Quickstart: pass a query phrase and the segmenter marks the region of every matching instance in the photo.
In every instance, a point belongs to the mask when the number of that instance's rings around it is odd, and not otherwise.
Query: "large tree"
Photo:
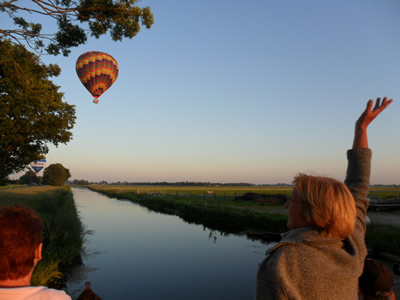
[[[14,22],[17,28],[8,29],[4,28],[0,29],[0,34],[16,41],[24,41],[33,48],[37,50],[45,50],[48,54],[57,55],[61,53],[66,57],[70,53],[69,49],[85,43],[87,39],[87,31],[92,36],[98,38],[109,31],[113,41],[120,41],[124,38],[132,38],[139,32],[142,25],[149,29],[154,22],[152,13],[149,7],[141,8],[134,4],[139,0],[35,0],[29,1],[7,0],[0,0],[0,12],[7,14]],[[41,15],[53,19],[57,26],[51,26],[48,32],[42,32],[42,23],[35,23],[27,18],[33,19]]]
[[[75,107],[62,101],[63,93],[59,92],[59,86],[55,85],[49,78],[60,74],[60,68],[56,65],[44,65],[36,55],[28,51],[22,46],[0,39],[0,182],[4,181],[8,175],[21,171],[34,160],[41,159],[49,150],[47,144],[50,143],[56,145],[69,142],[72,136],[71,130],[75,122]]]
[[[52,164],[48,166],[48,167],[44,169],[43,178],[43,184],[46,184],[56,186],[63,186],[64,184],[71,175],[69,169],[65,168],[62,164],[56,163],[58,164]]]

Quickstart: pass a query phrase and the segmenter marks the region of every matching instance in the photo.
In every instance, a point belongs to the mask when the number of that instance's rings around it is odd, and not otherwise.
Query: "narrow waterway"
[[[176,216],[156,213],[129,201],[116,200],[86,189],[73,188],[74,199],[81,219],[88,233],[85,244],[86,252],[83,265],[75,270],[67,286],[69,295],[75,300],[84,288],[86,281],[92,281],[92,290],[104,300],[133,299],[220,299],[254,299],[257,267],[264,257],[266,249],[271,246],[257,241],[252,241],[243,236],[217,232],[200,225],[189,224]]]

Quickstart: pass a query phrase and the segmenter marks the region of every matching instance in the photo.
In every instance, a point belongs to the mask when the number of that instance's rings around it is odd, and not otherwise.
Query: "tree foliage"
[[[60,143],[68,143],[72,137],[71,129],[75,123],[75,107],[62,101],[63,93],[59,92],[59,86],[55,85],[49,78],[60,74],[60,68],[56,65],[44,65],[35,54],[27,51],[23,46],[14,44],[0,39],[0,182],[4,181],[8,175],[21,171],[34,160],[41,159],[48,151],[47,143],[53,143],[56,147]]]
[[[89,182],[86,180],[82,180],[84,179],[79,180],[75,179],[74,181],[73,179],[73,184],[76,185],[89,185]]]
[[[87,31],[92,36],[98,38],[109,31],[113,41],[120,41],[124,38],[133,38],[140,30],[142,25],[149,29],[154,22],[152,13],[149,7],[140,8],[136,4],[138,0],[47,0],[17,1],[19,0],[0,0],[0,12],[6,13],[14,22],[18,29],[0,29],[0,34],[7,37],[11,38],[15,41],[24,41],[34,49],[46,51],[48,54],[57,55],[61,53],[66,57],[70,53],[69,49],[85,43],[87,39]],[[53,19],[57,24],[57,32],[42,32],[42,24],[31,21],[27,17],[34,18],[41,15]],[[54,31],[55,26],[49,29]]]
[[[40,179],[33,170],[29,170],[22,176],[21,176],[19,180],[21,184],[26,184],[31,185],[36,184],[40,184]]]
[[[44,169],[43,178],[43,184],[45,184],[55,186],[63,186],[64,184],[68,179],[71,175],[69,169],[65,168],[62,164],[56,163],[58,164],[52,164],[48,166],[48,167]]]

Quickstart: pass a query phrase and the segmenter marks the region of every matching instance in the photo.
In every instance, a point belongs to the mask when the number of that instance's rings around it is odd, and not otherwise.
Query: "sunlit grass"
[[[4,188],[0,189],[0,200],[2,201],[7,199],[9,200],[16,199],[14,200],[28,201],[33,199],[32,196],[37,196],[42,193],[47,193],[56,190],[60,189],[60,187],[50,186],[13,186],[13,188]]]
[[[108,195],[113,195],[120,198],[125,196],[129,199],[134,196],[143,195],[162,197],[166,199],[194,204],[204,204],[205,202],[209,205],[214,205],[218,206],[223,205],[227,207],[247,209],[260,212],[270,213],[271,209],[276,209],[281,210],[284,215],[286,212],[283,208],[283,203],[272,203],[245,201],[235,201],[234,198],[250,192],[261,194],[282,194],[288,196],[292,193],[292,187],[280,187],[268,186],[230,187],[180,186],[146,186],[102,185],[91,185],[90,188],[101,192],[107,192]]]
[[[10,185],[0,186],[0,190],[10,189],[12,188],[25,186],[26,185],[22,185],[18,184],[19,185]]]
[[[97,190],[109,190],[129,192],[156,193],[177,193],[190,192],[202,194],[205,192],[212,191],[216,193],[225,193],[229,195],[239,194],[243,194],[247,192],[264,193],[279,193],[290,194],[292,190],[292,187],[266,186],[214,186],[210,187],[206,186],[155,186],[147,185],[149,186],[135,185],[91,185],[91,187]]]
[[[370,190],[369,197],[372,198],[379,198],[377,199],[388,197],[396,196],[400,198],[400,187],[371,187]]]

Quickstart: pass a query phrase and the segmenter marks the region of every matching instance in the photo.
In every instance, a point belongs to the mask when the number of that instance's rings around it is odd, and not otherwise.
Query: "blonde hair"
[[[350,235],[354,229],[356,218],[356,208],[354,199],[351,193],[345,184],[332,178],[306,175],[301,173],[295,177],[293,182],[294,186],[294,191],[304,205],[303,217],[308,225],[319,229],[324,236],[344,239]]]

